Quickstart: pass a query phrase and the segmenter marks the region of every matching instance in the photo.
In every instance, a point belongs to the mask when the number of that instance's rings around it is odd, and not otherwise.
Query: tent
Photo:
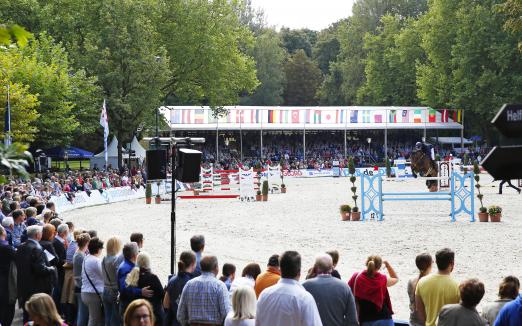
[[[44,151],[47,157],[59,159],[65,159],[65,154],[67,154],[68,159],[84,159],[93,157],[93,153],[86,150],[75,147],[68,147],[64,148],[60,147],[55,147]]]
[[[107,164],[112,166],[114,168],[118,168],[118,139],[114,136],[112,140],[108,145],[107,149],[108,155],[108,159]],[[90,160],[90,167],[91,169],[95,167],[102,170],[105,166],[105,150],[93,156]]]
[[[135,155],[133,157],[137,158],[141,162],[143,162],[145,159],[146,155],[146,151],[144,147],[140,144],[135,135],[131,143],[127,144],[127,150],[130,150],[128,149],[135,151]]]

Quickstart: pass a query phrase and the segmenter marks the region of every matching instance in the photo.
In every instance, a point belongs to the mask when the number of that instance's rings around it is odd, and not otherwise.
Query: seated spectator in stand
[[[218,259],[214,256],[204,256],[201,260],[201,275],[187,282],[182,293],[177,313],[177,318],[181,325],[192,324],[203,324],[222,325],[227,315],[231,310],[230,303],[229,294],[224,283],[215,278],[219,272]]]
[[[471,279],[462,282],[459,287],[461,300],[460,304],[451,304],[443,306],[439,314],[437,326],[487,326],[487,321],[481,317],[476,309],[476,307],[480,302],[484,295],[485,291],[483,283],[476,279]]]
[[[191,251],[185,251],[181,253],[178,263],[178,274],[172,277],[169,281],[166,290],[163,306],[166,311],[166,319],[165,326],[181,326],[177,320],[178,303],[181,297],[183,289],[188,281],[192,279],[192,274],[195,268],[196,260],[195,254]]]
[[[15,250],[6,240],[6,232],[4,228],[0,226],[0,297],[0,325],[11,325],[15,313],[16,293],[16,289],[10,288],[9,284],[10,280],[10,272],[13,268],[11,265],[15,263]]]
[[[123,260],[123,256],[121,255],[122,245],[122,241],[117,237],[113,236],[107,240],[107,255],[102,260],[102,266],[104,282],[104,291],[102,296],[104,308],[104,314],[106,325],[120,325],[121,321],[118,303],[118,281],[117,271],[119,266]]]
[[[123,255],[124,259],[118,268],[117,274],[118,276],[118,287],[120,295],[120,312],[123,313],[127,307],[133,300],[143,298],[143,297],[148,298],[152,297],[155,293],[148,287],[140,288],[129,286],[128,287],[125,281],[127,276],[135,266],[137,257],[139,251],[138,246],[135,242],[131,242],[124,245],[123,250]]]
[[[26,220],[25,222],[27,226],[35,225],[38,224],[42,224],[36,218],[37,213],[37,209],[34,207],[29,207],[25,209]]]
[[[144,237],[142,233],[132,233],[130,237],[130,242],[136,242],[140,251],[143,247],[144,241]]]
[[[324,253],[317,256],[315,261],[314,268],[317,277],[308,280],[303,283],[303,287],[313,296],[318,308],[323,325],[342,326],[350,325],[353,326],[358,326],[358,322],[355,301],[351,290],[347,284],[336,278],[332,275],[333,267],[333,258],[328,254]]]
[[[424,322],[419,319],[416,311],[415,300],[415,290],[417,286],[418,281],[431,273],[432,264],[433,260],[431,255],[427,253],[417,255],[415,262],[420,274],[416,277],[409,280],[407,286],[407,292],[409,297],[410,305],[410,318],[409,322],[411,326],[424,326]]]
[[[315,302],[313,296],[304,289],[299,283],[301,272],[301,257],[298,252],[292,251],[288,251],[283,253],[280,259],[281,278],[277,284],[268,288],[264,289],[260,296],[257,304],[256,321],[256,326],[321,326],[322,322]]]
[[[502,281],[499,286],[499,291],[498,293],[499,299],[485,305],[482,309],[482,316],[487,320],[489,325],[493,325],[501,309],[509,302],[516,299],[519,294],[520,287],[520,283],[518,278],[514,276],[506,276]]]
[[[159,325],[163,325],[164,316],[163,315],[162,301],[164,296],[164,291],[161,283],[158,277],[151,272],[150,256],[144,252],[142,252],[138,255],[136,265],[127,276],[125,281],[127,286],[139,288],[149,287],[154,292],[153,296],[147,299],[152,305],[157,324]]]
[[[281,277],[281,274],[279,262],[279,255],[275,254],[270,257],[267,266],[267,270],[259,275],[256,280],[255,287],[255,291],[258,299],[263,290],[273,285],[277,284]]]
[[[366,269],[353,275],[348,283],[354,295],[359,308],[359,321],[362,326],[368,326],[375,325],[384,326],[388,325],[393,326],[394,324],[392,317],[393,313],[390,296],[387,288],[395,285],[398,281],[397,275],[392,267],[387,261],[383,261],[380,256],[369,256],[366,262]],[[389,277],[379,272],[383,264],[389,273]]]
[[[232,293],[240,286],[249,286],[254,288],[256,280],[261,271],[259,264],[255,263],[250,263],[244,267],[241,277],[235,278],[230,287],[230,292]]]
[[[248,286],[239,286],[234,292],[232,296],[232,310],[227,316],[225,320],[224,326],[255,326],[256,304],[256,296],[254,291],[252,287]]]
[[[325,252],[332,257],[333,263],[332,276],[336,278],[341,279],[341,277],[339,273],[336,269],[339,259],[339,252],[336,250],[333,250]]]
[[[156,324],[155,318],[152,307],[148,301],[143,299],[137,299],[130,303],[124,313],[124,326],[152,326]]]
[[[455,262],[455,253],[450,249],[446,248],[439,250],[436,254],[436,261],[438,272],[422,278],[417,285],[415,293],[415,304],[417,311],[418,318],[421,322],[424,321],[426,326],[435,326],[440,311],[443,306],[447,304],[455,304],[460,302],[460,294],[459,285],[451,276]]]
[[[522,294],[519,294],[517,298],[508,303],[501,309],[493,326],[517,326],[522,325]]]
[[[221,281],[224,282],[227,287],[228,290],[230,290],[231,285],[235,278],[236,269],[235,265],[229,263],[225,263],[222,268],[222,275],[220,278]]]
[[[17,277],[18,299],[20,306],[24,307],[27,300],[35,293],[42,293],[51,294],[54,282],[57,278],[56,268],[50,265],[42,247],[39,243],[42,237],[42,227],[35,225],[27,228],[27,232],[28,240],[19,246],[15,255],[17,271]],[[27,311],[24,311],[24,322],[28,321]]]
[[[24,307],[28,314],[30,319],[33,323],[25,325],[50,326],[67,326],[63,321],[57,310],[53,300],[48,294],[42,293],[36,293],[30,297],[30,299],[26,302]]]
[[[195,253],[196,257],[196,268],[194,272],[194,276],[198,276],[201,275],[200,261],[205,247],[205,239],[203,235],[194,235],[190,240],[191,250]]]

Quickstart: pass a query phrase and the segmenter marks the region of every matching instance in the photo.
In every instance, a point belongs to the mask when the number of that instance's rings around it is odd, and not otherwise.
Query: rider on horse
[[[432,161],[435,161],[435,154],[434,150],[433,145],[429,144],[430,143],[417,142],[415,146],[416,150],[421,151],[427,155]]]

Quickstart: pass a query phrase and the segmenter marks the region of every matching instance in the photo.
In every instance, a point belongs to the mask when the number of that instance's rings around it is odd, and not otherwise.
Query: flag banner
[[[309,124],[311,120],[312,110],[308,109],[306,109],[305,114],[305,123]]]
[[[250,112],[250,123],[258,123],[260,122],[259,117],[259,110],[257,109],[251,109]]]
[[[346,113],[344,109],[340,109],[338,110],[337,111],[337,121],[340,123],[346,123]]]
[[[382,118],[382,114],[375,114],[374,117],[374,123],[382,123],[383,119]]]
[[[441,116],[441,122],[447,123],[449,120],[449,110],[445,109],[443,111],[442,109]]]
[[[268,110],[268,123],[275,123],[276,121],[276,114],[274,110]]]
[[[404,123],[409,123],[409,111],[407,110],[402,110],[402,118],[401,122]]]
[[[371,121],[370,115],[371,117],[370,111],[366,110],[365,110],[363,111],[362,112],[362,122],[365,123],[370,123]]]
[[[299,123],[300,121],[300,111],[298,110],[292,110],[292,123]]]
[[[172,124],[180,124],[182,121],[181,114],[181,110],[177,109],[173,109],[175,110],[171,110],[170,113],[171,118],[170,120]]]
[[[428,111],[428,122],[433,123],[437,122],[436,121],[436,115],[437,111],[431,108]]]
[[[453,114],[453,118],[454,122],[456,122],[460,123],[461,121],[462,114],[462,110],[458,109],[460,110],[454,110]]]
[[[195,109],[194,119],[194,123],[199,124],[203,124],[205,119],[204,109]]]
[[[183,112],[182,117],[182,123],[186,124],[190,124],[192,123],[191,118],[191,113],[192,109],[186,109],[181,112]]]
[[[350,113],[350,123],[358,123],[358,110],[351,110]]]
[[[236,115],[236,123],[245,123],[244,116],[244,110],[240,109],[240,110],[235,111]]]
[[[289,118],[290,114],[289,110],[278,110],[280,111],[279,118],[280,123],[290,123],[290,119]]]
[[[414,123],[422,123],[422,111],[417,109],[417,110],[414,111]]]
[[[100,117],[100,124],[104,129],[104,140],[105,166],[107,169],[108,159],[107,142],[109,134],[109,130],[108,117],[106,107],[106,102],[104,98],[102,109]]]
[[[390,110],[389,113],[389,118],[388,122],[391,123],[397,123],[397,114],[396,110]]]
[[[208,109],[207,112],[207,118],[208,123],[217,123],[217,119],[214,115],[212,110],[210,109]]]
[[[337,109],[336,111],[330,110],[322,110],[321,113],[321,118],[320,123],[323,124],[334,124],[338,122],[336,116]]]
[[[313,123],[316,124],[321,124],[321,111],[319,110],[314,110]]]

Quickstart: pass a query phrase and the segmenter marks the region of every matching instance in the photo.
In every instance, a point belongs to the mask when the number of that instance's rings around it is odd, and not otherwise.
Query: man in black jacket
[[[53,291],[53,298],[58,310],[61,314],[63,311],[61,303],[61,295],[64,279],[65,271],[63,266],[64,266],[66,258],[67,239],[69,230],[68,225],[64,223],[57,226],[57,234],[53,241],[53,246],[55,251],[57,255],[57,263],[58,281]]]
[[[14,295],[16,298],[16,293],[11,293],[9,290],[9,280],[11,267],[11,263],[14,262],[15,256],[15,250],[6,240],[6,230],[0,225],[0,325],[11,325],[14,316],[15,308],[15,302],[9,299]]]
[[[28,240],[18,247],[15,257],[17,269],[17,276],[18,298],[20,306],[24,309],[24,323],[29,319],[24,307],[27,300],[35,293],[46,293],[51,295],[53,287],[57,277],[55,267],[50,266],[46,254],[38,242],[42,236],[42,226],[34,225],[27,228],[27,232]]]

